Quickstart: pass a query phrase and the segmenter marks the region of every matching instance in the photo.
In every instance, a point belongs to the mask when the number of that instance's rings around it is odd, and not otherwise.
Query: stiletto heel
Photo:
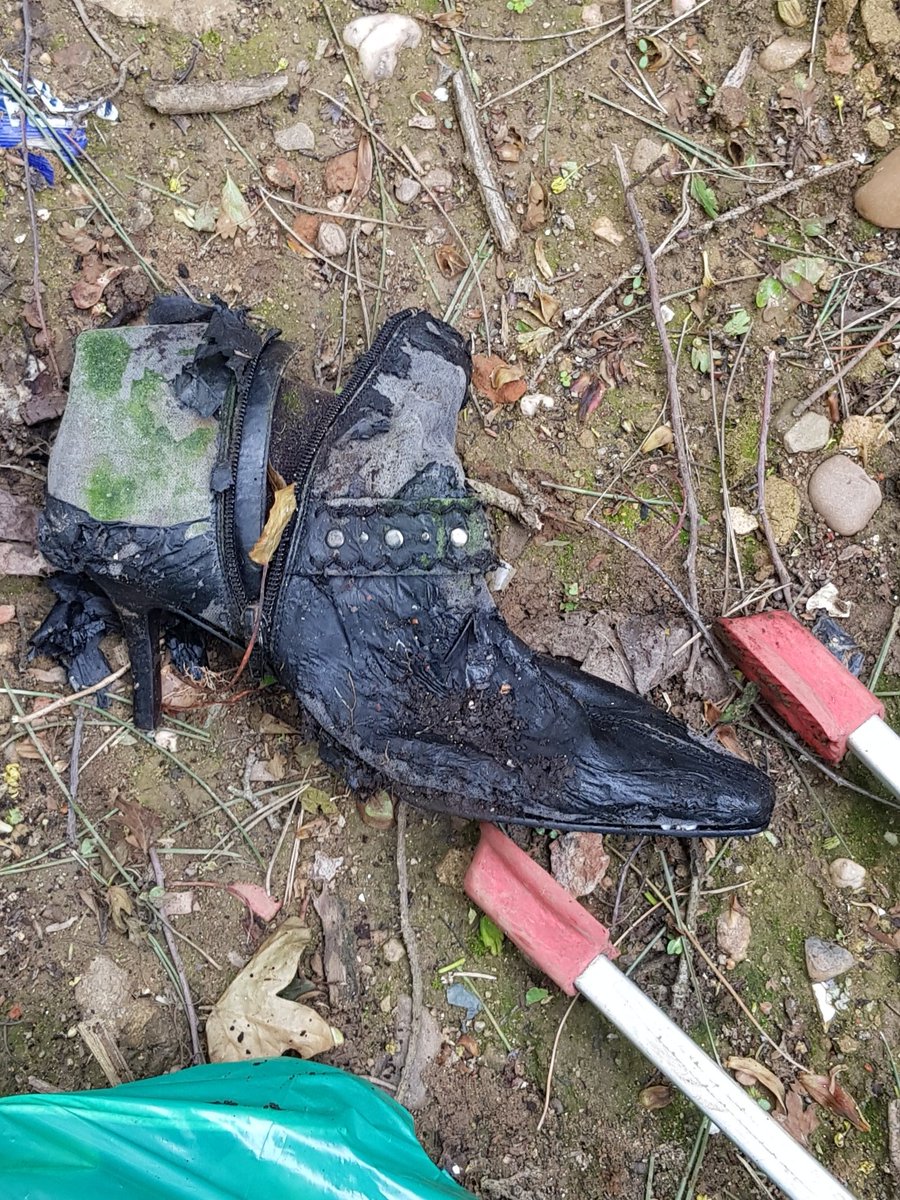
[[[119,617],[130,660],[133,690],[133,720],[138,729],[155,730],[160,719],[161,693],[160,612],[156,609],[142,609],[135,606],[133,600],[122,596],[104,580],[102,584]]]

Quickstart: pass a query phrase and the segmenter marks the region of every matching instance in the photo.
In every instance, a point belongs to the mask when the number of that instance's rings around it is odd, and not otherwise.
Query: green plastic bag
[[[460,1200],[468,1194],[430,1161],[415,1137],[412,1120],[405,1109],[362,1080],[324,1064],[281,1058],[198,1067],[109,1089],[0,1098],[0,1196],[5,1200],[326,1200]]]

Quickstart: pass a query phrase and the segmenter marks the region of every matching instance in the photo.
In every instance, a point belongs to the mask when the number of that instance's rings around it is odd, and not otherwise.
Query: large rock
[[[900,21],[895,0],[861,0],[860,12],[867,38],[873,49],[891,51],[900,46]]]
[[[810,979],[814,982],[826,982],[856,967],[856,960],[846,948],[836,943],[815,937],[806,938],[804,946],[807,969]]]
[[[604,847],[602,835],[588,832],[568,832],[551,842],[550,853],[552,874],[557,881],[576,898],[588,895],[604,880],[610,859]]]
[[[856,191],[854,201],[857,212],[865,219],[882,228],[900,228],[900,146],[897,146],[880,161],[866,180]]]
[[[237,6],[235,0],[190,0],[186,3],[182,0],[91,0],[92,4],[103,9],[118,18],[140,26],[155,25],[164,25],[188,35],[199,35],[217,29],[237,15]]]
[[[862,530],[880,506],[882,499],[880,486],[869,477],[860,465],[843,454],[837,454],[825,460],[811,476],[808,487],[809,499],[814,509],[833,531],[843,536],[850,536]]]

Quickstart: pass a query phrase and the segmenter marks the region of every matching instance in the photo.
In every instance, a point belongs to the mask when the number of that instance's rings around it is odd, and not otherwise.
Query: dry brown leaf
[[[779,1108],[786,1113],[784,1085],[773,1072],[755,1059],[736,1056],[732,1056],[726,1061],[726,1065],[729,1070],[735,1071],[739,1082],[746,1086],[744,1077],[749,1077],[751,1083],[759,1083],[774,1096]]]
[[[374,159],[372,144],[368,136],[363,136],[358,145],[356,155],[356,172],[352,188],[346,204],[346,210],[350,212],[356,212],[360,203],[364,200],[370,189],[373,177]]]
[[[12,605],[4,604],[0,606],[0,625],[8,623],[14,619],[15,615],[15,607]]]
[[[850,47],[849,38],[846,31],[838,31],[825,40],[825,68],[828,73],[840,75],[851,75],[854,64],[854,55]]]
[[[288,248],[301,257],[310,258],[315,257],[312,247],[315,243],[321,221],[320,217],[314,214],[298,213],[291,224],[294,232],[301,241],[296,241],[288,237]]]
[[[118,807],[124,823],[130,832],[124,840],[130,845],[147,855],[159,832],[162,822],[157,814],[136,801],[125,801],[119,803]]]
[[[310,942],[310,933],[299,917],[288,917],[278,930],[262,943],[250,961],[236,977],[213,1008],[206,1025],[209,1056],[212,1062],[242,1061],[250,1058],[280,1056],[288,1050],[295,1051],[304,1059],[332,1049],[343,1042],[343,1035],[309,1007],[283,998],[279,994],[296,978],[299,959]]]
[[[620,246],[624,240],[624,235],[619,232],[609,217],[604,215],[597,218],[592,225],[592,232],[594,236],[614,246]]]
[[[661,425],[647,435],[640,447],[641,453],[648,454],[658,449],[667,448],[673,444],[674,438],[672,430],[669,425]]]
[[[543,185],[532,176],[529,185],[527,197],[527,206],[522,228],[525,233],[532,232],[546,224],[549,214],[549,196]]]
[[[164,712],[181,712],[191,710],[203,701],[203,693],[197,682],[178,673],[171,663],[165,663],[160,671],[161,689],[161,705]]]
[[[850,1095],[839,1083],[836,1076],[836,1070],[832,1070],[827,1076],[802,1073],[798,1076],[798,1082],[816,1103],[848,1121],[856,1128],[863,1132],[868,1132],[871,1127],[862,1115],[856,1103]]]
[[[523,135],[515,128],[510,126],[503,130],[502,136],[496,139],[493,144],[496,155],[499,161],[509,163],[519,163],[525,146]]]
[[[498,389],[492,381],[499,370],[509,369],[509,364],[495,355],[490,356],[478,354],[473,356],[472,384],[477,393],[496,405],[512,404],[517,402],[527,390],[527,383],[520,377],[507,379]]]
[[[728,752],[745,761],[752,762],[752,758],[740,742],[735,727],[730,724],[720,724],[715,727],[714,733],[716,738]]]
[[[120,885],[111,885],[107,890],[106,899],[109,910],[110,918],[115,928],[120,932],[127,932],[128,924],[126,918],[133,915],[134,909],[132,898],[125,888]]]
[[[735,963],[746,960],[752,929],[750,921],[744,912],[736,896],[733,895],[729,907],[719,915],[716,925],[717,948]]]
[[[275,917],[282,907],[282,902],[274,898],[259,884],[238,882],[226,885],[226,890],[245,903],[250,912],[264,923],[268,923]]]
[[[465,18],[463,12],[457,8],[449,11],[439,13],[432,18],[433,23],[440,28],[452,30],[460,27],[463,23]]]
[[[267,564],[275,553],[285,529],[296,511],[297,507],[295,484],[291,483],[277,489],[266,522],[259,539],[250,551],[249,556],[252,561],[260,565]]]
[[[501,393],[503,388],[510,383],[523,379],[525,375],[524,369],[518,365],[510,365],[496,368],[492,373],[491,378],[491,386]]]
[[[60,238],[77,254],[83,255],[91,252],[97,244],[94,238],[89,235],[84,228],[78,225],[73,225],[64,221],[57,231]]]
[[[537,288],[534,294],[534,299],[537,303],[537,310],[534,314],[546,325],[552,325],[561,308],[561,302],[555,297]]]
[[[466,267],[466,261],[455,246],[445,243],[435,247],[434,254],[435,260],[442,275],[447,279],[451,279],[462,273]]]
[[[802,1093],[797,1084],[795,1083],[790,1086],[785,1098],[786,1116],[776,1113],[775,1118],[801,1145],[807,1146],[810,1137],[817,1129],[820,1124],[815,1104],[805,1104]]]
[[[665,1084],[647,1086],[641,1091],[639,1097],[640,1104],[649,1111],[655,1111],[668,1106],[674,1098],[674,1092],[672,1086]]]
[[[300,176],[293,164],[283,157],[277,157],[263,169],[268,181],[277,188],[285,190],[291,190],[300,186]]]
[[[99,302],[107,286],[125,270],[125,266],[111,266],[101,273],[94,283],[83,280],[79,281],[72,289],[70,295],[76,307],[83,310],[90,309]]]
[[[324,181],[325,189],[328,195],[336,195],[345,192],[352,192],[357,176],[357,147],[329,159],[325,166]]]
[[[534,250],[535,261],[539,271],[545,280],[550,281],[553,277],[554,272],[547,259],[543,239],[539,237],[536,240]]]

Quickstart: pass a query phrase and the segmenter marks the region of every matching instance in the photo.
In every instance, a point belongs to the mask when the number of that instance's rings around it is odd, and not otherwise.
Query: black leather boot
[[[723,836],[758,833],[772,813],[772,785],[757,769],[692,736],[686,728],[637,696],[532,651],[505,627],[483,580],[493,561],[484,512],[466,492],[454,445],[457,414],[466,397],[471,359],[460,336],[427,313],[410,311],[391,318],[338,396],[311,388],[294,378],[291,347],[274,338],[257,344],[236,316],[216,308],[207,324],[114,332],[131,339],[129,406],[147,369],[140,354],[177,344],[184,355],[159,354],[151,375],[161,376],[151,422],[139,405],[106,432],[108,464],[86,463],[81,403],[69,404],[52,458],[42,548],[56,565],[88,574],[118,605],[132,658],[136,720],[146,727],[158,719],[157,613],[174,610],[242,646],[261,602],[259,643],[264,659],[322,729],[323,754],[342,769],[353,787],[388,784],[413,804],[462,816],[554,828],[632,833]],[[265,522],[267,463],[295,485],[298,508],[263,579],[247,555]],[[147,464],[153,457],[139,439],[158,420],[169,434],[164,461],[143,474],[112,469],[117,438],[137,437],[129,461]],[[112,334],[97,330],[80,338],[72,391],[92,383],[84,376],[93,340]]]

